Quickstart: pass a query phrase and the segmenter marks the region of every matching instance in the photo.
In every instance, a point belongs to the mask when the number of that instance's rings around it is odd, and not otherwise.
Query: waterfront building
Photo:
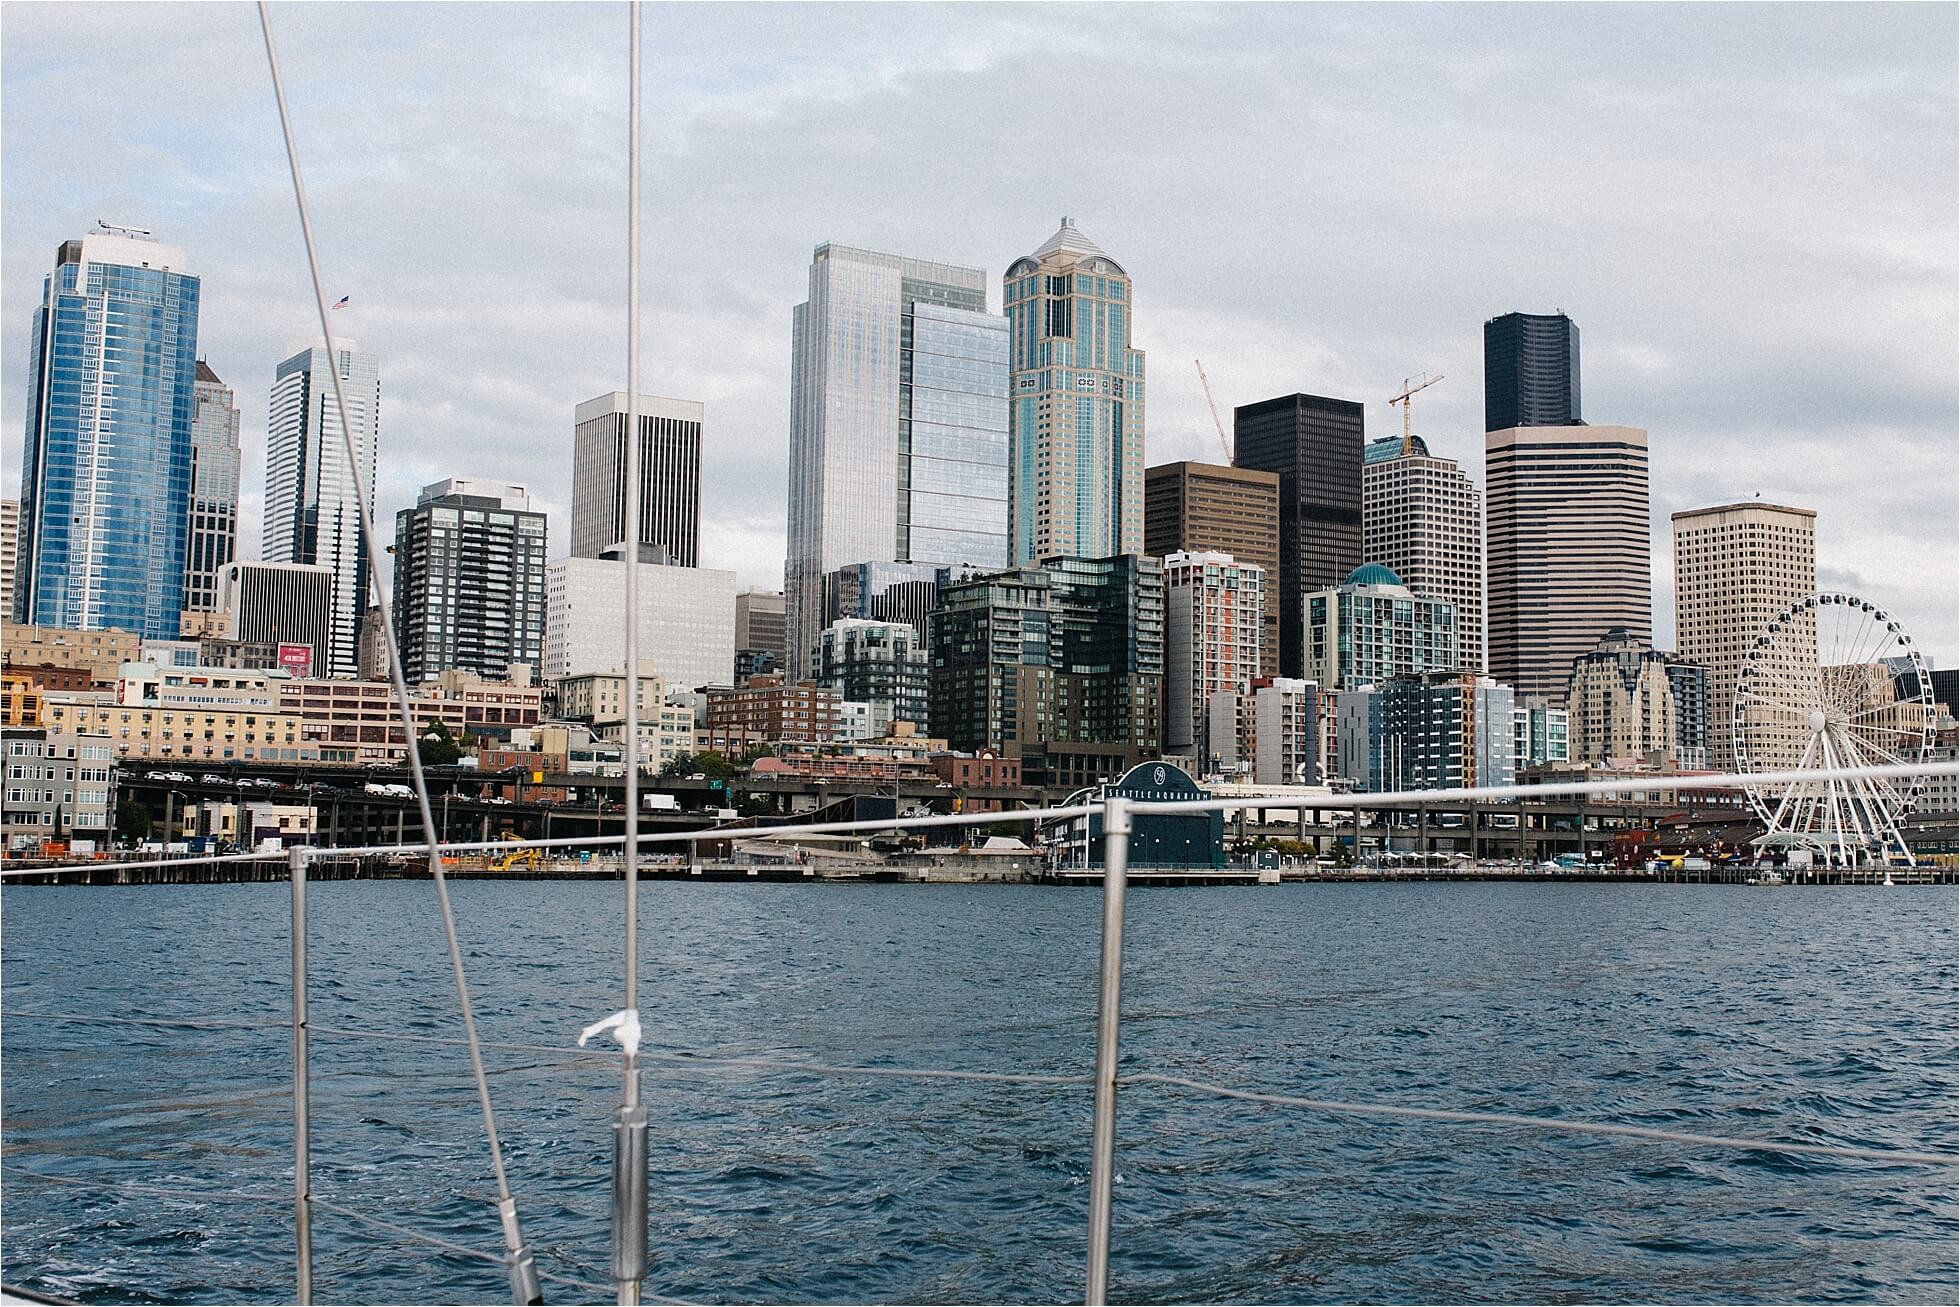
[[[264,526],[261,551],[266,562],[324,567],[329,572],[326,657],[314,661],[313,673],[352,676],[357,673],[359,624],[370,605],[372,596],[369,550],[361,529],[359,495],[373,505],[380,422],[381,381],[378,355],[358,350],[352,340],[340,340],[332,358],[322,345],[303,350],[277,365],[268,418]],[[351,437],[352,463],[343,434],[334,379],[337,370],[347,403],[346,434]]]
[[[1445,600],[1416,596],[1391,569],[1372,563],[1354,569],[1342,584],[1308,594],[1303,601],[1305,661],[1312,680],[1328,689],[1351,689],[1367,683],[1382,683],[1393,677],[1460,671],[1457,613]]]
[[[1303,596],[1336,585],[1363,563],[1364,410],[1361,403],[1295,393],[1235,409],[1234,466],[1275,472],[1279,479],[1279,673],[1288,677],[1315,676],[1307,667],[1301,620]]]
[[[12,622],[14,613],[13,600],[18,554],[18,538],[20,526],[19,501],[15,499],[0,499],[0,621]]]
[[[201,358],[195,365],[191,487],[185,560],[183,609],[206,613],[217,609],[218,570],[234,559],[237,543],[241,456],[239,437],[240,416],[233,392]]]
[[[1460,668],[1467,671],[1483,671],[1484,576],[1482,495],[1453,459],[1433,457],[1421,437],[1413,437],[1406,450],[1399,436],[1370,442],[1365,453],[1363,518],[1364,558],[1390,568],[1416,594],[1449,602],[1456,610]]]
[[[1683,770],[1707,770],[1711,765],[1711,688],[1708,668],[1676,657],[1666,659],[1665,667],[1675,708],[1676,730],[1674,756]]]
[[[847,731],[843,738],[868,738],[885,735],[900,721],[922,730],[928,721],[929,659],[925,645],[911,623],[842,618],[826,627],[819,638],[813,669],[817,683],[838,693],[844,702],[864,704],[865,734],[854,736]]]
[[[640,743],[638,754],[641,770],[658,772],[675,758],[693,751],[695,723],[692,707],[667,701],[667,688],[650,660],[642,660],[637,682],[639,700],[637,718]],[[559,712],[566,720],[587,724],[598,739],[623,743],[625,739],[625,713],[626,675],[620,670],[602,673],[585,673],[558,681]]]
[[[1570,760],[1585,763],[1646,759],[1657,754],[1675,758],[1678,735],[1677,716],[1667,657],[1621,627],[1605,633],[1594,649],[1575,660],[1566,699],[1570,720]]]
[[[85,674],[87,685],[106,687],[114,685],[122,664],[138,660],[141,640],[136,633],[119,629],[82,630],[10,623],[0,623],[0,648],[7,670],[33,672],[41,669],[74,670]]]
[[[319,831],[318,810],[314,803],[285,804],[265,801],[238,802],[206,799],[182,807],[179,828],[168,833],[169,840],[203,838],[242,848],[262,848],[270,840],[282,847],[316,844]]]
[[[984,270],[825,243],[815,248],[808,276],[808,298],[793,310],[787,554],[785,573],[789,666],[805,673],[820,630],[835,616],[821,612],[825,574],[852,563],[970,564],[990,569],[1007,565],[1008,363],[1007,320],[988,313]]]
[[[1319,741],[1321,732],[1319,687],[1313,682],[1290,678],[1261,678],[1251,689],[1254,751],[1253,783],[1271,786],[1315,785],[1320,783]]]
[[[783,593],[756,590],[751,588],[736,594],[735,607],[736,684],[746,676],[785,667],[788,660],[788,639],[786,601]],[[744,670],[744,655],[749,668]]]
[[[1125,555],[1102,559],[1051,558],[1036,566],[948,582],[932,620],[931,729],[958,751],[992,751],[1019,761],[1029,784],[1053,789],[1096,783],[1162,752],[1164,676],[1164,590],[1162,561],[1149,556]]]
[[[320,743],[306,737],[303,721],[291,712],[227,703],[211,706],[117,703],[111,695],[94,692],[82,694],[48,694],[44,706],[44,723],[49,730],[108,736],[117,759],[280,764],[316,763],[324,760]]]
[[[332,665],[332,604],[338,577],[331,567],[317,564],[232,561],[219,570],[218,603],[234,639],[284,646],[294,651],[286,669],[299,676],[327,674]],[[303,662],[297,655],[300,648],[307,652]]]
[[[706,728],[711,736],[748,736],[773,744],[780,742],[816,743],[838,739],[841,695],[812,681],[790,682],[779,676],[754,677],[746,686],[709,688],[706,692]]]
[[[538,667],[543,656],[547,515],[532,509],[528,491],[523,485],[454,478],[423,487],[415,507],[397,512],[394,559],[394,619],[406,679],[413,684],[446,669],[458,669],[501,678],[514,663]]]
[[[1793,602],[1817,592],[1814,510],[1754,500],[1679,511],[1671,516],[1674,550],[1676,643],[1679,656],[1707,667],[1708,687],[1709,765],[1726,772],[1734,766],[1732,735],[1735,691],[1746,655],[1776,615]],[[1815,644],[1814,615],[1800,614]]]
[[[60,245],[33,320],[28,373],[16,569],[12,616],[25,623],[80,629],[121,628],[143,636],[174,638],[182,606],[192,471],[192,434],[200,281],[186,271],[185,253],[129,229],[106,227]]]
[[[988,750],[972,753],[941,749],[928,757],[929,774],[956,790],[964,791],[974,788],[1016,790],[1022,787],[1022,774],[1019,761]],[[976,799],[963,793],[964,811],[1002,811],[1005,805],[999,799]]]
[[[1574,662],[1614,627],[1646,639],[1651,631],[1651,580],[1647,432],[1633,427],[1576,425],[1497,429],[1486,434],[1487,598],[1487,666],[1493,678],[1528,696],[1562,696]]]
[[[1237,761],[1238,697],[1249,693],[1252,681],[1260,675],[1260,650],[1266,609],[1264,568],[1236,561],[1230,553],[1178,551],[1162,558],[1164,582],[1165,750],[1173,756],[1196,758],[1203,773],[1217,770],[1224,756]],[[1214,695],[1233,696],[1217,704],[1221,721],[1213,723]]]
[[[1516,697],[1514,708],[1514,761],[1516,770],[1521,773],[1528,768],[1569,762],[1569,716],[1565,708],[1551,704],[1544,697]]]
[[[734,663],[735,574],[731,571],[641,563],[637,570],[639,588],[639,651],[670,689],[690,690],[726,683]],[[555,681],[586,672],[619,672],[626,666],[624,594],[626,565],[617,547],[600,558],[561,558],[547,563],[544,680]]]
[[[1142,552],[1144,516],[1142,498],[1145,438],[1145,356],[1131,347],[1133,288],[1128,273],[1064,216],[1059,229],[1032,254],[1016,260],[1006,271],[1002,293],[1011,339],[1012,400],[1011,559],[1017,566],[1053,556],[1098,557]]]
[[[1510,785],[1516,780],[1515,698],[1511,688],[1472,673],[1449,672],[1422,676],[1397,677],[1382,684],[1341,691],[1336,695],[1339,772],[1359,791],[1376,792]]]
[[[115,810],[115,753],[111,741],[103,735],[10,725],[0,729],[5,765],[5,805],[0,811],[0,843],[11,852],[38,848],[44,840],[91,841],[101,850],[112,842]]]
[[[701,453],[705,410],[701,402],[644,395],[639,398],[640,444],[640,520],[637,541],[647,547],[640,557],[672,566],[695,567],[699,562]],[[609,548],[630,537],[625,518],[627,393],[619,390],[584,401],[575,407],[571,556],[597,559]]]
[[[1256,675],[1278,675],[1280,618],[1279,475],[1275,472],[1186,461],[1147,468],[1144,487],[1144,553],[1162,558],[1177,552],[1221,552],[1263,569],[1265,605]]]
[[[1580,331],[1563,312],[1546,315],[1514,312],[1487,320],[1484,327],[1486,431],[1514,428],[1582,425],[1580,382]]]
[[[337,679],[274,679],[271,683],[280,711],[302,722],[303,738],[317,746],[320,761],[361,765],[391,763],[405,760],[408,748],[392,687],[386,682]],[[444,672],[432,681],[410,686],[410,713],[419,735],[439,721],[456,741],[508,741],[516,729],[537,726],[542,716],[542,691],[539,687],[484,681],[464,672]]]

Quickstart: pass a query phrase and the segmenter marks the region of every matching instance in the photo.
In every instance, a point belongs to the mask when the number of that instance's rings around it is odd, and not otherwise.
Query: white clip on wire
[[[579,1047],[584,1047],[589,1040],[610,1030],[630,1058],[636,1056],[641,1038],[642,1030],[640,1020],[636,1009],[625,1009],[585,1028],[577,1040]]]

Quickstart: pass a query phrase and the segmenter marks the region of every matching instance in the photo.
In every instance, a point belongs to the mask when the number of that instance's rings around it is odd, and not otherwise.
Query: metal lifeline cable
[[[389,669],[434,880],[463,1023],[470,1042],[470,1058],[489,1147],[513,1297],[520,1305],[542,1302],[532,1254],[523,1239],[502,1156],[501,1145],[477,1038],[477,1031],[433,813],[399,647],[392,620],[368,485],[360,474],[361,460],[356,456],[344,386],[337,358],[299,159],[266,0],[259,0],[257,7],[315,300],[339,418],[342,446],[350,467],[362,537],[366,544],[371,583],[387,651]]]

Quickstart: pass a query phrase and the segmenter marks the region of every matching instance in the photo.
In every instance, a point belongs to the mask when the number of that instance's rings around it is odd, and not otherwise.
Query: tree
[[[438,719],[426,724],[424,733],[417,743],[418,752],[423,766],[447,766],[456,763],[462,756],[463,750],[451,735],[444,723]]]
[[[151,829],[151,816],[147,806],[130,796],[123,796],[118,803],[115,822],[116,835],[120,839],[133,842],[148,839]]]

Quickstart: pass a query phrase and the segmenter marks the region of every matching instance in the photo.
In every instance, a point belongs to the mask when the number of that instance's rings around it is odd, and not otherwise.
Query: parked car
[[[208,773],[203,775],[199,778],[201,783],[208,784],[224,784],[229,783],[229,778],[221,775]]]

